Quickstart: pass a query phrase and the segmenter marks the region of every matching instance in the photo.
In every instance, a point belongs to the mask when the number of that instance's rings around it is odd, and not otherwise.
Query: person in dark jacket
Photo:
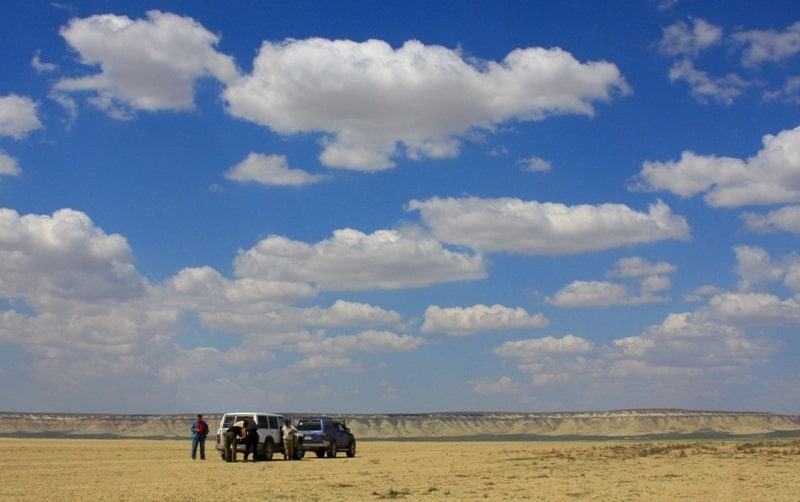
[[[201,460],[205,460],[205,439],[209,432],[208,424],[204,421],[202,415],[198,414],[195,421],[191,424],[192,440],[191,459],[196,459],[197,450],[199,445]]]
[[[238,440],[244,437],[245,430],[244,429],[244,425],[242,421],[237,421],[225,431],[223,438],[224,458],[226,462],[236,462]]]
[[[252,453],[252,461],[257,462],[257,452],[259,440],[257,421],[252,417],[247,417],[244,422],[244,427],[246,431],[245,446],[244,461],[246,462],[250,453]]]

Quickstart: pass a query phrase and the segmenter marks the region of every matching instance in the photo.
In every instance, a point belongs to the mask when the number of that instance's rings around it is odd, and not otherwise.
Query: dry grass
[[[251,501],[336,500],[548,500],[751,500],[800,501],[800,440],[648,442],[403,442],[361,441],[356,458],[317,459],[313,454],[298,462],[224,463],[212,448],[206,461],[189,459],[190,441],[0,439],[0,500],[45,500],[52,501],[97,500],[130,501],[245,500]]]

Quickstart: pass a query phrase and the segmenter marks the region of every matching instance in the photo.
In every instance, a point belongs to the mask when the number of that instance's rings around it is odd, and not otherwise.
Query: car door
[[[337,421],[333,423],[336,437],[336,442],[339,448],[344,448],[348,446],[350,441],[348,433],[346,427],[342,423]]]

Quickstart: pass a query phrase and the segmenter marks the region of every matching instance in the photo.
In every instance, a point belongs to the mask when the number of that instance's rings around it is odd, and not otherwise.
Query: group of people
[[[258,431],[258,425],[253,417],[247,417],[242,421],[238,421],[232,424],[225,432],[223,436],[223,455],[226,462],[236,462],[237,446],[240,441],[244,440],[245,447],[244,462],[248,462],[248,457],[252,452],[252,462],[256,462],[257,458],[259,438]],[[192,442],[191,459],[195,459],[199,447],[201,460],[205,460],[205,439],[209,432],[209,428],[202,415],[198,414],[196,420],[191,424]],[[293,458],[297,433],[297,429],[292,425],[291,420],[286,419],[281,429],[283,441],[284,460],[289,460]]]

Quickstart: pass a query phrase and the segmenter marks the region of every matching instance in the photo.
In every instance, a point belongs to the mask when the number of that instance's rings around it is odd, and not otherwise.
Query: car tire
[[[351,441],[349,446],[346,452],[347,457],[351,458],[355,457],[356,453],[356,442],[354,438],[351,438]]]
[[[337,454],[337,447],[336,443],[333,439],[329,444],[328,448],[327,453],[328,458],[335,458]]]
[[[274,444],[271,438],[269,438],[264,442],[263,454],[262,459],[269,461],[273,459],[274,451]]]
[[[318,458],[322,458],[325,456],[326,450],[321,448],[316,450],[315,449],[315,453],[317,457]]]

